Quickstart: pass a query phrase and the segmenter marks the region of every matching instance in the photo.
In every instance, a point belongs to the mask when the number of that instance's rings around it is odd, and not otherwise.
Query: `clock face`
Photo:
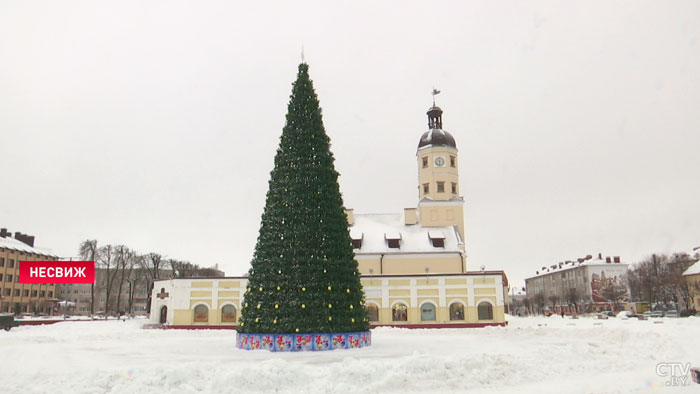
[[[439,156],[438,156],[434,158],[434,163],[436,167],[444,167],[445,165],[445,160],[443,157]]]

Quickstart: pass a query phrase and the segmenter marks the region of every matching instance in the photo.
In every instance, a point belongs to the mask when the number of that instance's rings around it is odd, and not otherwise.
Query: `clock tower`
[[[442,129],[442,117],[443,111],[434,104],[427,112],[429,129],[421,137],[417,149],[418,179],[419,199],[418,210],[422,227],[429,227],[456,226],[463,241],[464,241],[463,199],[460,195],[458,152],[455,140],[451,134]]]

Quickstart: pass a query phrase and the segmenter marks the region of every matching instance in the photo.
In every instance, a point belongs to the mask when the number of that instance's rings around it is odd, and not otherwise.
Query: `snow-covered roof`
[[[686,271],[683,272],[682,276],[695,275],[700,274],[700,260],[691,265]]]
[[[532,276],[535,277],[540,276],[552,273],[565,271],[570,269],[577,268],[583,266],[594,266],[598,265],[609,266],[620,266],[622,265],[627,266],[627,263],[613,262],[609,262],[603,259],[594,257],[589,259],[581,261],[569,261],[555,264],[548,266],[541,267],[536,271],[536,275]]]
[[[456,228],[451,226],[431,227],[423,227],[420,223],[412,225],[405,225],[404,214],[354,214],[354,224],[350,229],[352,239],[363,239],[361,249],[355,249],[356,255],[384,253],[414,253],[437,252],[461,252],[460,246],[461,242]],[[444,238],[444,247],[434,247],[431,240],[431,234],[436,238]],[[400,248],[388,248],[387,239],[400,239]]]
[[[48,250],[42,248],[32,247],[20,241],[15,239],[10,236],[5,237],[0,237],[0,248],[3,248],[20,252],[40,255],[52,257],[57,257]]]

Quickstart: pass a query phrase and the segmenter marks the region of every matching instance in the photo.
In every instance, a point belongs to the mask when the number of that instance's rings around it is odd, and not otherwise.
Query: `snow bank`
[[[143,320],[121,321],[66,322],[48,326],[20,327],[0,334],[0,346],[4,360],[12,360],[0,369],[1,392],[6,393],[284,393],[429,393],[483,392],[487,393],[534,392],[542,393],[581,392],[611,393],[648,392],[650,388],[664,390],[667,378],[656,376],[656,364],[664,361],[689,362],[695,366],[700,365],[699,347],[700,318],[658,319],[664,324],[635,320],[597,320],[584,318],[576,320],[552,317],[548,318],[511,318],[510,326],[472,329],[415,330],[384,328],[373,330],[373,346],[365,349],[311,353],[275,353],[235,349],[235,331],[222,330],[142,330]],[[674,393],[697,391],[697,385],[674,389]]]

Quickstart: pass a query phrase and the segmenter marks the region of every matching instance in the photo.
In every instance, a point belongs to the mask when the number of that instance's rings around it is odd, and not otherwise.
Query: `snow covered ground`
[[[510,326],[472,329],[413,330],[385,328],[373,330],[373,346],[369,348],[312,353],[272,353],[265,351],[243,351],[235,348],[235,332],[226,330],[141,330],[146,320],[66,322],[45,326],[20,327],[0,334],[0,393],[263,393],[373,393],[378,392],[433,393],[468,392],[481,393],[634,393],[659,392],[670,393],[699,392],[700,385],[692,383],[684,387],[666,387],[671,378],[656,375],[659,362],[680,362],[700,366],[700,318],[660,319],[644,321],[611,319],[607,320],[542,318],[510,318]]]

